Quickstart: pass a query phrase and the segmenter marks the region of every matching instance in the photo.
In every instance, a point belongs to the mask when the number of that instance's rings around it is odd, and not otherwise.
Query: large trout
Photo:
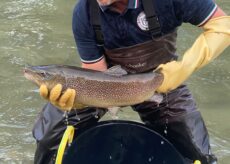
[[[152,101],[161,102],[159,96],[154,96],[155,91],[161,84],[163,80],[163,75],[159,73],[153,72],[144,73],[138,74],[129,74],[119,66],[115,66],[109,69],[105,72],[96,71],[72,66],[58,65],[46,65],[44,66],[29,66],[24,69],[24,73],[25,77],[33,82],[39,86],[43,84],[47,85],[48,89],[52,88],[59,83],[63,85],[63,91],[67,88],[71,88],[76,90],[77,95],[75,99],[75,103],[79,103],[86,106],[108,108],[117,107],[128,106],[144,102],[145,101]]]

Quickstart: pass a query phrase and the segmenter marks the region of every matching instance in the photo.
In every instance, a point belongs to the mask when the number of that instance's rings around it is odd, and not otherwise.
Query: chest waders
[[[144,103],[132,106],[133,110],[137,111],[141,119],[145,124],[156,132],[160,134],[173,144],[178,151],[182,154],[185,159],[191,163],[197,159],[201,161],[202,164],[207,164],[215,162],[216,160],[215,156],[211,154],[208,134],[203,120],[200,113],[197,109],[196,105],[190,92],[185,85],[181,85],[180,87],[164,95],[164,99],[162,103],[158,105],[151,102],[144,102]],[[156,68],[159,64],[166,63],[172,60],[176,60],[178,56],[175,56],[176,48],[176,30],[166,35],[161,35],[161,28],[155,10],[154,5],[152,0],[142,0],[143,7],[149,26],[149,35],[151,36],[152,40],[139,44],[133,46],[109,50],[104,47],[103,32],[102,34],[101,27],[100,16],[101,12],[97,3],[96,0],[88,0],[90,8],[90,21],[95,33],[96,38],[99,48],[104,48],[105,55],[106,58],[109,65],[120,65],[130,73],[138,73],[150,71]],[[66,124],[75,126],[76,134],[80,134],[83,129],[87,129],[95,126],[100,118],[106,113],[106,109],[92,108],[88,108],[78,111],[73,110],[68,115],[68,123],[62,112],[52,105],[48,103],[43,109],[36,122],[33,129],[33,135],[37,142],[37,149],[35,155],[34,163],[40,164],[55,163],[57,151],[59,145],[63,134],[66,129]],[[97,148],[101,148],[100,143]]]

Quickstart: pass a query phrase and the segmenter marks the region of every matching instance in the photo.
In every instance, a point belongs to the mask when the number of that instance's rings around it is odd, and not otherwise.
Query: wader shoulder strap
[[[143,8],[146,15],[146,18],[149,26],[149,30],[152,38],[156,37],[157,36],[161,36],[161,29],[158,17],[157,17],[154,5],[153,0],[142,0]],[[92,25],[95,32],[96,38],[96,40],[98,44],[98,46],[103,46],[104,42],[103,34],[101,28],[100,9],[98,4],[96,0],[88,0],[89,4],[90,12],[90,21]]]
[[[156,13],[153,0],[142,0],[142,3],[144,11],[146,15],[146,17],[148,24],[150,33],[153,39],[156,36],[161,36],[161,29],[160,25],[159,20]]]
[[[90,22],[93,27],[96,37],[96,41],[98,45],[99,46],[103,46],[104,42],[103,35],[101,28],[100,10],[99,6],[96,0],[88,0],[89,4],[90,16]]]

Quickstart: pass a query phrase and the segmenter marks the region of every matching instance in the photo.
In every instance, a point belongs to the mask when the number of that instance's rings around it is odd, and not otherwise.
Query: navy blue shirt
[[[107,49],[112,49],[130,46],[150,40],[151,40],[151,37],[147,30],[148,26],[143,19],[144,12],[142,7],[141,0],[129,0],[128,6],[126,11],[122,14],[117,13],[112,11],[107,7],[102,7],[101,20],[102,24],[101,26],[104,37],[104,47]],[[199,26],[206,22],[210,18],[217,8],[217,5],[211,0],[155,0],[155,9],[159,19],[163,34],[167,34],[174,30],[184,22]],[[90,23],[89,12],[89,8],[87,0],[79,0],[78,4],[75,7],[73,14],[73,18],[72,25],[74,36],[77,46],[82,62],[87,63],[91,63],[96,62],[103,58],[103,55],[97,46],[95,38],[95,34],[92,26]]]

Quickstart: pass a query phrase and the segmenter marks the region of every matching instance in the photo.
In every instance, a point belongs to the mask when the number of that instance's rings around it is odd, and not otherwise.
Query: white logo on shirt
[[[137,23],[140,29],[145,31],[149,30],[148,22],[147,22],[145,13],[143,11],[138,15],[137,19]]]

